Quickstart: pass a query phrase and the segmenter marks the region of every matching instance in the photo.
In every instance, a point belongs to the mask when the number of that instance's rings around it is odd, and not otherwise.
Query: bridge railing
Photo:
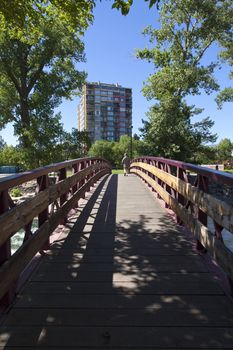
[[[212,189],[219,186],[233,192],[233,175],[195,165],[178,161],[163,158],[153,157],[142,157],[134,160],[131,164],[130,171],[141,177],[157,194],[157,196],[165,202],[165,206],[169,208],[176,214],[177,222],[189,228],[194,235],[197,241],[197,249],[203,252],[208,251],[215,260],[228,276],[232,288],[233,286],[233,252],[227,248],[222,237],[222,230],[225,229],[233,234],[233,212],[232,199],[227,200],[226,196],[217,197]],[[208,224],[211,219],[213,226],[213,230],[211,230]]]
[[[77,207],[78,200],[84,197],[86,192],[103,176],[111,172],[111,166],[106,160],[99,158],[80,158],[50,165],[30,171],[19,174],[6,177],[0,180],[0,302],[1,306],[8,305],[12,298],[15,291],[15,285],[21,273],[37,253],[41,252],[49,246],[49,238],[58,225],[66,222],[67,215],[71,209]],[[29,181],[36,183],[36,194],[17,205],[11,196],[11,188],[30,182]],[[11,250],[11,239],[20,229],[24,229],[24,237],[22,245],[12,255]],[[32,234],[32,225],[36,218],[37,222],[37,230]],[[56,173],[57,176],[52,178],[48,175]]]

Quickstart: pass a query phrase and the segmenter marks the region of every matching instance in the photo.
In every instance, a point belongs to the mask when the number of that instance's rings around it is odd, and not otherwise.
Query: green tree
[[[71,132],[64,132],[63,136],[61,140],[61,145],[62,151],[61,149],[63,159],[73,159],[81,157],[86,156],[91,146],[91,141],[88,132],[84,131],[78,131],[77,129],[73,128],[72,128]]]
[[[93,19],[93,9],[97,1],[91,0],[42,0],[38,1],[34,0],[1,0],[0,7],[0,31],[7,31],[10,36],[18,39],[25,40],[24,36],[25,32],[24,26],[26,17],[28,20],[28,33],[30,33],[32,38],[41,35],[41,30],[40,25],[41,21],[50,18],[51,21],[56,20],[60,21],[69,31],[78,31],[82,33]],[[113,0],[112,7],[121,11],[125,16],[129,11],[133,3],[133,0]],[[159,0],[144,0],[149,3],[149,7],[159,3]]]
[[[2,137],[1,135],[0,137],[0,150],[2,150],[6,145],[6,144],[3,138]]]
[[[132,0],[115,0],[112,6],[112,8],[117,8],[115,9],[121,10],[122,14],[126,15],[127,14],[128,14],[130,9],[133,4],[134,1]],[[150,9],[153,5],[157,4],[157,6],[159,5],[160,1],[161,0],[144,0],[149,3],[149,7]]]
[[[115,156],[114,147],[115,143],[114,141],[98,140],[90,147],[88,154],[90,156],[96,157],[100,157],[110,161],[113,166],[115,165]]]
[[[233,32],[232,30],[228,30],[222,36],[219,41],[219,43],[223,49],[221,53],[220,52],[220,57],[225,61],[232,67],[233,65]],[[233,102],[233,88],[231,87],[226,87],[219,93],[216,99],[217,104],[219,109],[221,109],[224,102]],[[230,15],[227,18],[227,19],[231,25],[231,29],[232,29],[233,23],[233,8]],[[233,77],[233,71],[231,71],[228,78],[232,79]],[[232,1],[229,2],[232,4]]]
[[[46,114],[41,117],[35,116],[31,117],[30,123],[30,127],[26,130],[26,135],[30,145],[30,147],[24,147],[21,142],[19,146],[22,153],[22,158],[24,163],[24,167],[28,169],[36,168],[48,164],[64,160],[61,153],[60,146],[60,139],[64,132],[60,114],[55,115],[51,114]]]
[[[195,159],[197,164],[216,164],[217,160],[217,150],[215,145],[210,146],[208,145],[203,145],[201,148],[200,146],[197,152],[195,152]]]
[[[233,158],[232,154],[233,150],[233,143],[229,138],[225,138],[221,140],[217,146],[217,154],[218,160],[222,161],[226,161],[231,159]]]
[[[113,141],[112,142],[104,140],[99,140],[94,143],[91,147],[88,154],[91,156],[102,157],[110,161],[113,166],[119,168],[123,167],[121,162],[125,152],[130,156],[131,141],[131,137],[127,135],[122,135],[117,143]],[[144,145],[143,141],[132,138],[132,154],[133,158],[143,155]]]
[[[203,144],[216,141],[216,135],[211,135],[210,129],[213,123],[208,117],[197,123],[192,123],[192,117],[203,111],[187,104],[186,97],[204,92],[208,94],[219,88],[213,74],[217,63],[203,64],[203,57],[210,46],[219,39],[224,32],[228,31],[230,26],[228,17],[231,5],[225,6],[223,1],[207,0],[170,0],[161,2],[160,13],[160,29],[154,29],[150,26],[145,29],[144,34],[149,36],[151,45],[155,44],[155,47],[138,50],[137,57],[154,63],[155,73],[151,74],[143,89],[144,95],[149,99],[154,99],[158,101],[148,112],[148,119],[142,130],[146,145],[146,149],[156,155],[185,160],[193,160],[194,154]]]
[[[0,32],[6,34],[12,38],[19,39],[22,41],[27,43],[36,41],[38,37],[43,37],[44,33],[41,24],[44,23],[51,24],[54,22],[58,22],[71,33],[76,32],[83,33],[89,24],[93,19],[93,14],[92,12],[95,5],[95,0],[78,0],[80,1],[72,0],[26,0],[22,1],[18,0],[2,0],[0,6]]]
[[[0,151],[0,165],[12,165],[17,166],[24,167],[24,163],[22,157],[22,153],[20,149],[11,145],[5,145]]]
[[[79,37],[76,33],[70,33],[59,21],[51,22],[51,18],[47,23],[41,23],[41,30],[44,34],[31,44],[23,42],[17,39],[11,39],[7,34],[1,35],[0,41],[0,128],[4,127],[9,121],[13,123],[15,135],[19,137],[20,143],[24,149],[31,147],[31,138],[40,134],[40,125],[46,126],[48,119],[52,118],[54,108],[58,106],[62,98],[71,98],[74,93],[78,92],[81,88],[86,76],[85,72],[79,72],[75,66],[79,61],[84,61],[84,47]],[[33,135],[29,136],[31,131]],[[37,127],[37,131],[33,129]]]
[[[122,137],[121,135],[119,142],[115,142],[114,150],[115,158],[115,165],[118,169],[122,167],[122,159],[124,155],[124,153],[127,153],[129,157],[130,155],[131,157],[131,144],[132,146],[132,159],[136,158],[139,156],[144,154],[143,149],[144,151],[144,145],[143,141],[139,140],[138,137],[134,138],[134,136],[131,140],[131,137],[127,135],[123,135]]]
[[[223,104],[227,102],[233,102],[233,88],[231,87],[226,87],[218,94],[216,98],[216,102],[218,106],[219,109],[222,109]]]

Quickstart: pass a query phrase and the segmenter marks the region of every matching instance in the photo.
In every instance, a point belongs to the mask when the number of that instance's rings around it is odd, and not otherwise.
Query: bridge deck
[[[51,349],[142,349],[233,349],[233,305],[203,263],[200,257],[193,251],[191,243],[187,241],[178,228],[139,179],[132,175],[128,177],[113,175],[98,187],[76,221],[67,224],[73,226],[69,235],[65,233],[53,246],[51,253],[44,257],[37,270],[21,293],[1,328],[0,337],[0,349],[24,349],[31,350],[36,348]]]

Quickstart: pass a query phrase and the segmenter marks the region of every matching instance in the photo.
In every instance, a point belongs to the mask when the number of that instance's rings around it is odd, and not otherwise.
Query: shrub
[[[18,197],[22,196],[22,194],[21,190],[17,187],[13,188],[12,188],[10,192],[11,196],[14,197]]]

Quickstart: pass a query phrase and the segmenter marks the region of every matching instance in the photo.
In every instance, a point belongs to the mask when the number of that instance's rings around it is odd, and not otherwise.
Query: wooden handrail
[[[233,277],[233,253],[225,245],[221,233],[224,228],[233,234],[233,207],[227,202],[208,193],[208,181],[229,185],[233,187],[233,176],[209,169],[187,163],[156,157],[141,157],[132,161],[130,168],[130,172],[135,174],[142,178],[157,194],[158,198],[162,199],[165,203],[166,207],[169,207],[176,215],[178,223],[182,223],[192,231],[197,241],[197,248],[203,251],[207,250],[228,275],[232,285]],[[188,170],[196,174],[196,179],[195,183],[190,183],[186,171]],[[211,232],[207,226],[207,218],[209,217],[213,220],[215,231]]]
[[[53,172],[57,172],[62,169],[65,168],[73,167],[75,165],[79,164],[88,160],[99,161],[103,161],[103,159],[101,158],[89,157],[87,158],[80,158],[73,160],[68,160],[63,162],[51,164],[46,166],[29,171],[27,171],[13,175],[10,175],[6,177],[0,179],[0,192],[1,192],[6,189],[8,189],[21,184],[32,180],[44,175],[46,175]],[[105,160],[105,163],[108,164],[109,168],[111,168],[111,166],[109,162]]]
[[[95,182],[105,175],[111,173],[111,166],[105,159],[91,157],[93,158],[85,158],[54,164],[31,171],[1,179],[0,188],[0,225],[1,229],[0,242],[0,299],[4,305],[9,304],[12,294],[12,287],[19,277],[23,270],[37,253],[47,247],[49,242],[49,237],[59,224],[64,223],[69,212],[72,208],[76,207],[79,199],[85,196],[85,194]],[[9,190],[15,186],[31,180],[36,180],[38,184],[38,190],[32,198],[26,200],[19,205],[15,205],[10,195]],[[25,228],[25,238],[21,247],[12,255],[10,249],[10,238],[22,228]],[[48,173],[60,171],[60,175],[56,184],[49,184],[48,179]],[[31,225],[35,217],[39,217],[37,230],[32,236],[31,231]],[[51,203],[56,203],[58,207],[56,212],[49,212],[49,207]],[[73,166],[73,175],[66,177],[66,168]]]
[[[163,158],[161,157],[141,157],[134,159],[134,162],[145,162],[149,164],[151,164],[155,162],[159,162],[165,165],[172,166],[183,170],[187,170],[191,172],[201,174],[199,175],[205,176],[213,181],[233,186],[233,175],[216,170],[193,164],[175,160]]]

